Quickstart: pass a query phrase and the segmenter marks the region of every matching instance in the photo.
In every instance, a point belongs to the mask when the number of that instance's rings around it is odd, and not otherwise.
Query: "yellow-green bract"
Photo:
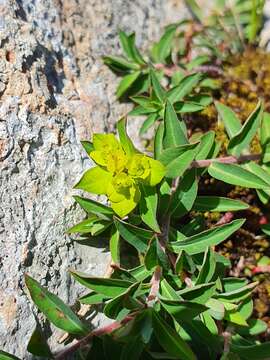
[[[119,142],[113,134],[93,134],[93,144],[94,150],[90,152],[90,156],[95,162],[98,165],[88,170],[87,170],[75,187],[95,194],[106,194],[114,211],[118,216],[123,217],[132,211],[140,201],[141,194],[140,189],[140,184],[144,184],[150,186],[155,186],[161,181],[165,174],[165,167],[158,161],[138,152],[136,149],[128,153],[124,151],[125,145]]]

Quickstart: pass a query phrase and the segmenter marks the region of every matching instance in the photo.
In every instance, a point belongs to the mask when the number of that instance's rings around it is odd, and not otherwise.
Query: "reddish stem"
[[[201,168],[210,166],[212,163],[213,162],[217,162],[227,164],[235,164],[244,162],[249,161],[253,161],[260,160],[261,156],[261,154],[246,154],[248,155],[243,155],[238,158],[237,158],[233,156],[222,157],[211,159],[193,161],[190,166],[193,168]]]
[[[125,317],[121,322],[114,322],[101,328],[95,330],[90,333],[83,338],[79,340],[73,345],[71,346],[67,349],[61,352],[57,355],[55,357],[56,360],[64,360],[66,359],[68,355],[73,353],[79,349],[88,345],[93,336],[101,336],[107,334],[109,334],[115,330],[119,328],[133,319],[135,317],[129,315],[129,316]]]

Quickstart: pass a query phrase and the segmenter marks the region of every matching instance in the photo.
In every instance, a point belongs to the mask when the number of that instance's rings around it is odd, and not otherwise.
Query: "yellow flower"
[[[152,186],[156,185],[161,181],[165,174],[165,167],[158,161],[135,151],[127,156],[120,143],[113,134],[94,134],[93,141],[94,150],[89,154],[98,166],[92,168],[85,173],[79,182],[75,187],[81,189],[97,194],[106,194],[115,213],[121,217],[125,216],[129,213],[136,207],[140,200],[141,195],[140,190],[140,183]]]

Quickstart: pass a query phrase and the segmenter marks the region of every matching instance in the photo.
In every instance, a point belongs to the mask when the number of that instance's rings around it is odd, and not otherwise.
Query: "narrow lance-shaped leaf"
[[[193,206],[193,210],[198,211],[211,211],[218,212],[235,211],[244,210],[249,208],[249,205],[241,201],[228,198],[221,197],[215,196],[198,196],[195,201]]]
[[[166,167],[166,177],[171,178],[175,178],[183,175],[194,159],[197,153],[199,146],[198,142],[194,144],[179,146],[171,149],[167,149],[163,151],[159,159]]]
[[[167,101],[165,106],[164,125],[164,135],[163,142],[164,148],[170,148],[175,147],[180,145],[184,145],[188,143],[185,126],[182,120],[180,121],[177,116],[173,108],[173,107],[169,101]]]
[[[102,214],[112,216],[114,214],[113,210],[109,207],[90,199],[83,198],[79,196],[73,196],[74,200],[82,207],[80,208],[84,209],[87,213],[92,214],[90,213],[98,214]]]
[[[183,322],[190,322],[191,320],[207,310],[206,306],[202,304],[186,300],[176,300],[166,299],[162,297],[160,300],[162,306],[175,320],[181,324]]]
[[[264,146],[268,143],[270,142],[270,113],[266,112],[264,112],[262,120],[261,128],[260,133],[260,140],[262,145]]]
[[[138,227],[119,220],[115,218],[115,223],[116,227],[120,234],[123,239],[133,246],[140,252],[144,252],[147,250],[148,244],[150,240],[154,235],[154,232],[142,229]]]
[[[198,73],[193,73],[195,74],[188,75],[184,78],[181,80],[180,84],[168,91],[167,95],[167,99],[169,100],[171,104],[173,104],[177,101],[181,100],[186,96],[190,94],[194,87],[196,87],[202,78],[202,74]]]
[[[125,152],[128,156],[132,155],[137,152],[138,152],[134,146],[131,140],[127,134],[127,129],[126,131],[127,123],[127,119],[126,117],[122,117],[117,123],[117,128],[121,144]]]
[[[163,145],[164,127],[164,122],[160,123],[158,127],[155,135],[154,144],[154,151],[155,159],[159,159],[160,156],[163,150]]]
[[[153,68],[151,66],[150,69],[150,74],[151,82],[154,93],[159,101],[162,103],[164,101],[166,94],[165,90],[164,90],[159,82],[158,78],[157,77]]]
[[[169,210],[172,217],[179,217],[183,216],[190,211],[196,198],[198,189],[198,185],[196,177],[196,169],[191,169],[186,171],[183,177],[180,181],[178,186],[171,199],[170,208]]]
[[[120,82],[117,88],[116,93],[117,98],[121,98],[124,94],[126,92],[127,92],[139,77],[141,73],[140,71],[136,71],[132,73],[124,76]]]
[[[184,240],[179,241],[168,244],[169,248],[176,253],[178,253],[182,250],[185,250],[188,254],[192,255],[193,254],[197,254],[205,251],[208,246],[213,246],[217,245],[228,238],[231,235],[243,225],[245,219],[238,219],[226,224],[210,229],[190,237]]]
[[[171,24],[166,28],[164,33],[158,43],[154,44],[154,45],[151,52],[153,58],[155,62],[160,62],[165,64],[166,60],[170,54],[171,49],[172,45],[172,41],[174,37],[177,26],[177,24]]]
[[[268,184],[259,177],[249,171],[248,171],[239,165],[231,164],[226,164],[215,161],[210,165],[208,169],[208,173],[213,177],[224,182],[234,185],[238,185],[243,187],[260,189],[269,188],[269,184]]]
[[[217,109],[219,115],[224,124],[229,137],[230,138],[234,137],[241,129],[241,123],[240,121],[234,112],[227,106],[221,103],[215,101],[215,105]]]
[[[203,284],[198,284],[191,287],[187,287],[182,290],[180,290],[176,293],[185,300],[186,300],[198,303],[203,305],[215,294],[216,290],[216,283],[214,282],[211,282]]]
[[[130,71],[131,70],[139,70],[140,68],[141,67],[137,64],[133,62],[130,62],[123,58],[124,57],[114,56],[104,56],[103,59],[104,63],[108,66],[114,71],[118,72],[122,72],[126,73]]]
[[[175,356],[180,359],[185,360],[195,360],[196,358],[189,346],[186,343],[178,334],[174,329],[169,326],[157,312],[153,311],[152,316],[153,326],[155,335],[158,341],[163,348],[171,355]]]
[[[158,200],[158,196],[155,187],[145,186],[147,185],[142,185],[141,188],[142,197],[140,201],[140,212],[143,222],[156,232],[160,232],[160,229],[156,216]]]
[[[250,115],[243,126],[242,127],[239,132],[232,137],[228,145],[228,149],[229,154],[231,154],[235,156],[239,156],[243,150],[247,148],[255,135],[260,124],[262,116],[262,104],[263,103],[259,102],[254,110]]]
[[[127,56],[130,60],[141,65],[144,65],[145,63],[135,44],[135,33],[128,35],[123,31],[120,31],[119,34],[121,45]]]
[[[205,251],[203,263],[199,272],[198,276],[196,280],[196,285],[210,282],[212,279],[215,273],[216,263],[216,261],[213,250],[209,247],[208,247],[206,251]]]
[[[154,114],[150,114],[143,123],[141,127],[139,132],[140,136],[144,134],[146,132],[147,132],[150,127],[155,123],[158,118],[158,114],[156,113],[152,113]]]
[[[133,284],[121,294],[109,301],[106,305],[104,309],[104,314],[108,317],[114,319],[115,319],[122,310],[126,308],[125,304],[126,305],[128,305],[129,298],[131,298],[135,293],[138,289],[140,285],[139,281],[138,283]],[[134,299],[135,304],[136,304],[136,300]],[[132,299],[129,300],[132,302]]]
[[[126,291],[126,289],[132,285],[132,282],[124,280],[107,278],[98,277],[94,277],[84,273],[73,270],[70,270],[71,275],[81,284],[86,287],[96,292],[112,298],[121,294]]]
[[[57,327],[72,334],[77,335],[82,335],[88,332],[88,329],[80,320],[75,314],[63,301],[43,287],[35,280],[28,275],[25,275],[25,281],[28,289],[30,293],[32,299],[41,312],[43,312],[47,319],[51,322]]]
[[[113,225],[110,238],[110,243],[109,243],[112,260],[115,264],[120,264],[120,235],[117,229]]]

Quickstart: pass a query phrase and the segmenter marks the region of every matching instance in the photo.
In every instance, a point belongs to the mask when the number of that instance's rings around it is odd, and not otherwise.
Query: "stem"
[[[107,334],[109,334],[115,330],[119,328],[130,321],[134,318],[134,317],[130,315],[126,317],[120,322],[117,322],[117,321],[98,329],[91,332],[83,338],[79,340],[73,345],[71,346],[67,349],[61,352],[57,355],[55,356],[55,360],[64,360],[68,357],[67,356],[73,353],[77,350],[88,345],[93,336],[101,336]]]
[[[260,160],[261,156],[261,154],[246,154],[248,155],[243,155],[238,158],[237,158],[233,156],[221,157],[212,159],[202,160],[193,161],[191,164],[191,167],[194,168],[202,168],[210,166],[212,163],[213,162],[218,162],[226,164],[236,164],[248,161],[253,161]]]
[[[158,294],[160,282],[161,277],[162,273],[162,268],[159,266],[157,266],[151,280],[151,288],[147,299],[147,303],[151,302],[150,303],[150,307],[152,302],[153,303],[156,298]]]
[[[217,66],[211,65],[202,65],[192,69],[191,71],[188,71],[184,69],[177,65],[165,66],[167,65],[161,64],[156,64],[155,67],[158,70],[163,70],[164,74],[169,77],[171,77],[175,72],[180,70],[181,71],[185,73],[187,75],[192,74],[197,72],[206,73],[213,73],[217,75],[221,76],[224,74],[222,70],[222,69]]]

